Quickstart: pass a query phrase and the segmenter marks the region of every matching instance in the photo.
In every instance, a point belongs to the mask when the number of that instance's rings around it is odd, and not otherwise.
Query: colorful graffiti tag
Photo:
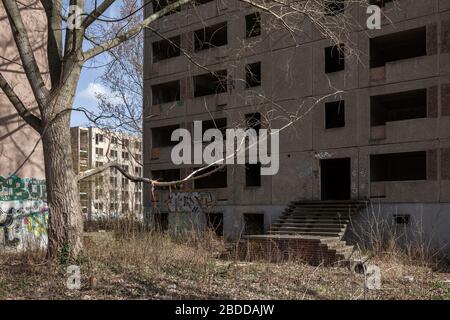
[[[22,250],[32,246],[37,246],[41,247],[46,245],[47,241],[48,208],[45,202],[46,196],[45,180],[31,179],[23,179],[17,176],[5,177],[0,176],[0,249],[11,249]]]

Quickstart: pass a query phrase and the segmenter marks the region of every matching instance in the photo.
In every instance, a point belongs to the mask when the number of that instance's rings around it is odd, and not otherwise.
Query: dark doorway
[[[335,159],[321,160],[321,194],[322,200],[350,200],[351,180],[351,163],[350,158],[344,158],[342,159]]]

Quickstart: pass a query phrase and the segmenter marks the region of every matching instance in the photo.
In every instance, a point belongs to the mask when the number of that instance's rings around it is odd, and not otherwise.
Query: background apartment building
[[[225,128],[244,123],[252,127],[267,126],[267,110],[271,111],[271,127],[278,128],[287,123],[282,120],[299,110],[307,110],[299,121],[280,134],[280,172],[274,176],[260,176],[258,166],[231,166],[206,178],[185,184],[177,192],[200,192],[213,200],[203,210],[208,220],[230,238],[267,229],[289,202],[296,200],[370,200],[382,215],[396,217],[399,224],[420,219],[424,229],[435,236],[436,244],[443,247],[449,242],[450,214],[450,2],[445,0],[408,0],[384,1],[383,10],[386,15],[381,30],[354,29],[349,36],[349,42],[359,54],[346,54],[307,22],[296,38],[284,30],[268,28],[270,16],[237,0],[200,1],[196,7],[186,6],[156,22],[155,28],[170,41],[146,30],[144,81],[145,89],[144,112],[147,116],[144,125],[144,175],[172,179],[184,176],[192,171],[193,167],[173,165],[170,159],[171,146],[170,135],[175,128],[181,127],[192,130],[193,120],[204,120],[204,130],[211,127]],[[179,201],[163,189],[158,194],[153,212],[157,218],[171,224],[181,215],[173,201]],[[354,6],[346,9],[363,27],[367,24],[366,8]],[[192,55],[200,65],[206,65],[215,75],[190,62],[173,43]],[[145,206],[151,208],[150,193],[146,191]],[[333,95],[332,87],[343,90],[343,94]],[[147,9],[147,15],[159,7]]]
[[[100,167],[109,162],[118,162],[129,172],[134,175],[142,176],[142,143],[140,137],[118,132],[109,132],[93,127],[86,128],[74,127],[71,131],[73,161],[75,173],[79,173],[93,168]],[[104,217],[114,217],[133,216],[137,218],[142,218],[142,185],[133,183],[121,175],[117,169],[110,169],[101,174],[80,182],[80,198],[83,213],[87,219],[92,219]]]

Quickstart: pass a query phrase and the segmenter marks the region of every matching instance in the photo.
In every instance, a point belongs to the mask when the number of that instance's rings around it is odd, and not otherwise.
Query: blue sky
[[[83,68],[77,91],[77,93],[73,107],[76,108],[83,107],[91,111],[97,110],[97,101],[95,97],[95,93],[102,87],[98,78],[102,75],[103,69],[91,69]],[[74,111],[72,113],[71,126],[84,126],[88,125],[88,121],[83,113]]]
[[[105,69],[101,67],[96,68],[92,68],[92,63],[87,63],[82,71],[73,107],[75,108],[82,107],[94,112],[97,110],[97,106],[96,93],[107,93],[105,88],[101,83],[100,79]],[[71,126],[85,126],[89,125],[89,122],[82,112],[78,112],[72,111]],[[120,1],[119,1],[104,13],[108,18],[117,16]],[[100,60],[105,60],[101,57],[100,55]],[[100,61],[97,65],[101,65]]]

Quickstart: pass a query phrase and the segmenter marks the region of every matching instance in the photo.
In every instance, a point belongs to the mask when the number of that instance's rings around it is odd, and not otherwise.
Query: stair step
[[[297,207],[295,208],[291,208],[290,211],[293,212],[309,212],[313,211],[320,212],[345,212],[349,213],[358,211],[356,209],[354,210],[347,208],[320,208],[322,207],[312,208]]]
[[[331,237],[330,238],[326,238],[322,239],[321,240],[322,243],[328,245],[330,244],[344,242],[345,244],[345,241],[343,241],[339,238]]]
[[[362,205],[367,205],[367,201],[351,201],[342,200],[330,201],[310,200],[311,201],[306,200],[304,201],[292,201],[291,204],[308,205],[355,205],[353,206]]]
[[[314,224],[308,225],[299,226],[297,225],[292,225],[280,224],[282,225],[272,226],[274,228],[282,228],[299,229],[297,230],[306,229],[322,229],[326,230],[327,229],[339,230],[343,230],[346,228],[338,225],[326,226],[319,226]]]
[[[280,218],[274,221],[277,222],[319,222],[326,223],[328,222],[335,223],[337,222],[346,223],[350,221],[351,220],[346,218],[332,217],[293,217],[289,216],[291,217]]]
[[[292,212],[290,213],[284,213],[279,217],[286,217],[290,216],[295,217],[324,217],[339,218],[341,217],[350,218],[354,215],[346,213],[330,212],[311,212],[305,213],[307,212]]]
[[[336,253],[338,255],[340,255],[346,259],[350,258],[354,250],[353,246],[346,246],[346,248],[344,249],[337,250]]]
[[[340,218],[350,218],[352,217],[348,214],[327,213],[310,213],[304,214],[306,213],[302,213],[294,214],[296,213],[292,213],[288,215],[283,215],[281,216],[296,217],[310,217],[314,218],[319,217]]]
[[[281,228],[283,229],[271,229],[270,231],[273,233],[287,232],[289,233],[303,235],[301,234],[317,233],[322,235],[326,234],[330,234],[339,235],[344,231],[337,229],[304,229],[300,230],[294,229],[287,229]]]
[[[337,240],[335,239],[333,240],[331,239],[327,241],[327,239],[322,239],[322,241],[321,242],[326,245],[330,248],[341,248],[347,246],[346,241],[345,241],[338,239]]]
[[[362,209],[358,207],[351,207],[331,206],[291,206],[293,207],[289,207],[286,209],[293,210],[332,210],[357,211]]]
[[[338,212],[353,213],[357,211],[358,210],[350,210],[346,208],[292,208],[290,212],[303,212],[307,213],[312,212],[326,212],[324,213],[333,212]]]
[[[340,233],[336,232],[325,232],[307,231],[301,232],[301,233],[293,231],[273,231],[271,230],[267,233],[271,234],[275,234],[294,235],[301,235],[320,236],[327,236],[325,237],[333,236],[335,237],[340,236]]]
[[[324,211],[308,211],[310,212],[302,211],[294,211],[292,212],[286,212],[282,213],[282,215],[286,215],[305,216],[318,216],[322,215],[327,216],[347,216],[349,217],[353,215],[352,213],[346,212],[340,211],[342,212],[336,211],[328,211],[330,212]]]
[[[311,222],[310,222],[276,222],[271,225],[277,227],[281,226],[300,227],[312,227],[310,226],[319,227],[335,227],[344,228],[348,225],[347,224],[343,224],[338,222],[334,223]]]
[[[362,208],[363,207],[349,206],[330,206],[332,205],[324,206],[302,206],[296,205],[298,206],[293,205],[295,206],[289,206],[288,209],[306,209],[304,210],[311,209],[315,209],[334,210],[361,210]]]

